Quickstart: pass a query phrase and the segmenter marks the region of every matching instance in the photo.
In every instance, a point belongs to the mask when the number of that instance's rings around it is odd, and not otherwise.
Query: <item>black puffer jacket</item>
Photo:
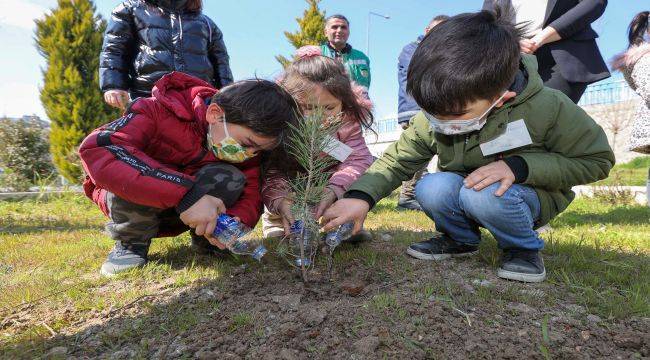
[[[156,81],[169,72],[176,71],[184,72],[202,79],[219,88],[231,83],[233,79],[229,64],[229,58],[221,31],[211,19],[199,12],[188,12],[183,10],[187,0],[126,0],[113,11],[104,38],[103,48],[100,57],[100,86],[103,91],[118,89],[130,91],[132,98],[143,96],[150,96],[152,88]]]

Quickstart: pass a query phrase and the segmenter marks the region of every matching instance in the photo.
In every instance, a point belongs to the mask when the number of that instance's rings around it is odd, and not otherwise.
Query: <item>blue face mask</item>
[[[481,115],[472,119],[462,120],[441,120],[423,110],[424,114],[434,131],[446,135],[455,135],[464,134],[479,130],[485,125],[488,114],[503,98],[507,92],[505,92]]]

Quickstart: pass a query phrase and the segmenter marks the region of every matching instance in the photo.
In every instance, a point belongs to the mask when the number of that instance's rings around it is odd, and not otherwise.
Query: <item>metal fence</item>
[[[601,105],[618,103],[637,99],[638,95],[627,85],[626,81],[621,79],[622,80],[612,80],[589,85],[578,104],[581,106]]]

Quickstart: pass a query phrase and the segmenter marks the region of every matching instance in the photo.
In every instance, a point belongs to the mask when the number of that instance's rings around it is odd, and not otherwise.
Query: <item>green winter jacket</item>
[[[362,192],[370,196],[376,202],[388,195],[404,181],[412,178],[413,174],[426,165],[435,154],[439,156],[437,167],[442,171],[454,172],[465,176],[480,167],[496,161],[501,157],[518,156],[524,160],[528,168],[528,176],[522,183],[536,189],[541,205],[541,218],[536,227],[542,226],[568,207],[576,195],[570,190],[574,185],[587,184],[606,178],[615,161],[614,155],[603,130],[593,119],[561,92],[545,87],[537,72],[537,63],[534,56],[524,55],[522,62],[529,75],[527,85],[516,97],[490,114],[484,127],[479,131],[464,135],[449,136],[433,132],[426,117],[420,112],[410,120],[411,126],[402,133],[398,141],[389,146],[383,154],[349,190]],[[479,145],[493,139],[503,133],[509,122],[523,119],[534,143],[499,154],[484,156]]]
[[[324,56],[335,58],[340,58],[345,66],[350,76],[350,78],[358,84],[368,89],[371,81],[370,66],[369,58],[362,52],[352,48],[349,44],[340,52],[338,52],[332,48],[326,43],[321,44],[321,51]]]

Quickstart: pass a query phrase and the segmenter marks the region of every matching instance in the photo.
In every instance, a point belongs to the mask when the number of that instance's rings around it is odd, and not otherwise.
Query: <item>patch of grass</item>
[[[396,308],[397,304],[395,296],[391,294],[386,293],[382,293],[376,295],[372,297],[371,302],[371,306],[377,311],[382,313]]]
[[[232,317],[230,326],[229,327],[229,332],[234,332],[239,329],[247,327],[254,323],[254,317],[250,313],[244,312],[239,312]]]
[[[648,170],[650,167],[650,156],[640,156],[627,163],[615,165],[611,170],[608,178],[595,183],[592,185],[601,186],[621,185],[630,186],[645,186],[648,179]]]

